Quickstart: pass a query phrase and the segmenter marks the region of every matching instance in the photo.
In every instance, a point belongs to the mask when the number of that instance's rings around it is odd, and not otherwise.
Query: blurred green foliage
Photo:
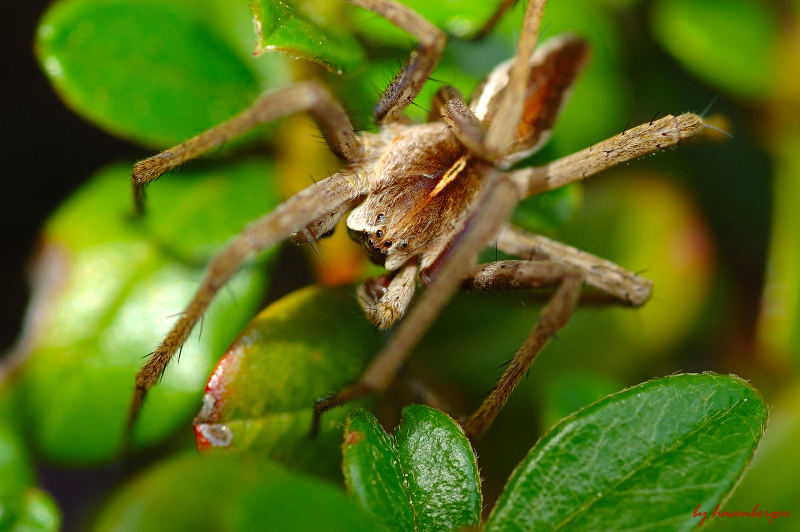
[[[713,96],[735,137],[727,146],[687,146],[586,184],[530,199],[515,213],[516,222],[637,270],[655,281],[655,297],[643,310],[584,308],[546,350],[487,436],[478,443],[486,507],[491,508],[511,470],[541,434],[567,414],[626,385],[685,369],[733,372],[752,380],[775,406],[774,424],[730,508],[798,511],[800,465],[789,456],[800,419],[797,372],[800,349],[800,227],[796,205],[800,204],[800,4],[751,0],[564,0],[549,2],[543,24],[544,38],[568,31],[589,39],[594,54],[547,146],[524,164],[553,160],[664,112],[702,111]],[[152,186],[147,217],[132,221],[128,185],[130,162],[110,166],[90,179],[45,225],[34,302],[22,345],[29,357],[0,396],[0,521],[48,531],[59,527],[58,512],[47,494],[37,489],[31,458],[77,467],[115,458],[135,370],[192,291],[207,259],[223,241],[278,201],[272,162],[242,154],[275,130],[269,126],[244,137],[209,163],[196,163]],[[36,33],[36,57],[58,93],[72,109],[110,133],[155,148],[181,141],[243,109],[261,92],[309,77],[325,79],[345,104],[358,127],[369,128],[372,107],[413,46],[413,39],[373,15],[337,0],[248,1],[206,0],[57,0],[44,16]],[[229,372],[216,385],[229,402],[214,420],[233,430],[233,450],[242,455],[265,454],[297,468],[330,472],[336,461],[336,427],[346,413],[327,417],[323,438],[313,445],[302,438],[310,400],[351,380],[380,342],[344,292],[308,289],[267,308],[230,348],[224,360],[250,363],[246,372]],[[272,511],[289,521],[265,523],[263,528],[298,525],[292,518],[309,515],[307,499],[340,518],[318,524],[370,529],[369,519],[329,486],[286,472],[269,462],[179,456],[156,465],[122,489],[102,511],[97,526],[248,529],[254,519]],[[515,295],[458,295],[420,347],[410,367],[463,412],[472,409],[500,374],[497,366],[513,354],[538,317],[538,297]],[[219,355],[258,307],[270,274],[261,263],[245,270],[232,285],[235,302],[222,293],[205,321],[202,340],[192,342],[149,397],[136,438],[149,446],[164,441],[199,410],[202,385]],[[513,55],[525,2],[519,2],[483,41],[467,40],[488,20],[498,1],[406,2],[450,34],[447,52],[408,115],[425,120],[433,93],[445,82],[469,95],[491,67]],[[741,381],[724,380],[725,393],[750,395],[727,412],[753,410],[734,425],[703,425],[711,437],[726,436],[725,429],[749,427],[751,436],[761,431],[761,403]],[[689,405],[692,390],[672,394],[676,414],[702,419],[703,399]],[[590,419],[597,406],[562,424],[548,438]],[[743,521],[711,521],[711,526],[739,529]],[[758,306],[766,260],[767,283],[760,318]],[[688,517],[700,494],[686,494]],[[778,519],[771,528],[791,530],[792,521]],[[264,339],[247,345],[247,333],[265,333]],[[773,231],[768,260],[766,241],[770,223]],[[205,520],[192,510],[215,510]],[[252,13],[260,24],[261,34],[254,33]],[[647,427],[649,416],[630,419]]]
[[[37,317],[29,326],[29,354],[21,380],[21,403],[37,450],[49,461],[71,464],[91,464],[118,456],[134,374],[159,337],[169,330],[169,312],[179,312],[191,296],[208,258],[245,223],[278,203],[271,181],[263,179],[272,172],[268,161],[253,157],[223,167],[195,168],[151,191],[151,213],[143,220],[134,220],[130,198],[130,164],[119,164],[101,171],[56,212],[44,228],[33,314]],[[230,284],[231,294],[218,298],[205,317],[202,338],[186,343],[183,362],[168,370],[154,398],[141,413],[147,421],[137,426],[136,442],[151,444],[170,434],[193,412],[214,360],[257,309],[268,275],[259,267],[246,267]]]
[[[745,0],[727,0],[723,3],[712,0],[657,0],[652,11],[652,22],[654,34],[662,46],[677,58],[699,78],[718,86],[736,96],[758,100],[768,98],[776,77],[776,58],[778,30],[778,19],[770,3]]]
[[[190,452],[174,456],[142,474],[114,495],[100,515],[94,528],[98,532],[113,531],[174,530],[242,531],[325,530],[347,532],[376,530],[376,525],[371,516],[352,503],[333,485],[315,478],[288,471],[267,460],[251,457],[243,459],[219,456],[199,457]]]

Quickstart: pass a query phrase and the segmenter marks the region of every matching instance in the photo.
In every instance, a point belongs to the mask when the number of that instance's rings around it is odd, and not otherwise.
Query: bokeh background
[[[615,261],[656,281],[653,300],[642,310],[588,307],[550,344],[489,434],[477,446],[489,506],[511,470],[542,432],[568,413],[622,387],[680,371],[734,373],[754,383],[771,407],[770,427],[753,467],[728,506],[746,509],[754,505],[798,512],[800,460],[793,443],[800,434],[800,208],[800,2],[787,0],[563,0],[550,2],[543,28],[544,38],[569,30],[590,40],[594,55],[548,145],[527,163],[545,162],[667,113],[704,112],[709,122],[733,136],[710,131],[707,139],[625,165],[579,186],[528,201],[515,215],[519,224]],[[58,96],[32,51],[37,22],[49,2],[11,0],[12,17],[4,17],[4,71],[14,74],[4,85],[5,185],[0,213],[4,235],[1,349],[11,353],[30,293],[25,266],[41,244],[40,230],[50,213],[101,167],[120,162],[115,175],[123,175],[127,164],[184,135],[181,120],[134,106],[103,111],[112,116],[127,113],[119,127],[85,109],[103,106],[88,93],[66,97],[72,112]],[[408,370],[461,413],[475,407],[536,320],[540,297],[516,294],[497,296],[460,294],[417,350]],[[349,71],[340,76],[314,64],[273,54],[249,58],[254,38],[249,26],[234,16],[216,19],[233,29],[248,61],[257,61],[254,87],[234,88],[231,100],[245,105],[256,91],[302,78],[323,78],[343,98],[358,127],[369,128],[369,109],[405,57],[412,42],[365,13],[343,10],[340,2],[296,1],[294,6],[367,43],[365,56],[344,55]],[[65,451],[51,441],[59,434],[43,420],[33,431],[34,451],[40,458],[39,484],[59,502],[67,529],[82,529],[109,491],[142,466],[191,443],[185,431],[193,408],[175,407],[177,420],[144,439],[169,441],[131,461],[121,462],[110,457],[81,459],[79,448]],[[409,113],[424,118],[432,94],[441,83],[454,83],[467,95],[491,66],[511,55],[521,22],[520,6],[510,11],[490,36],[477,42],[464,38],[487,9],[464,1],[464,17],[442,16],[441,23],[454,36],[434,79]],[[341,232],[319,246],[322,258],[307,250],[286,246],[272,262],[270,285],[237,306],[242,314],[306,284],[346,285],[376,272]],[[257,141],[277,184],[264,194],[283,198],[337,167],[306,117],[297,117],[265,130]],[[193,369],[202,380],[237,328],[226,324],[232,330],[211,341],[205,364]],[[412,400],[399,389],[375,408],[392,427],[401,403]],[[139,79],[181,96],[168,75],[142,71]],[[223,161],[253,154],[252,144],[244,143],[217,155]],[[186,392],[187,405],[197,401],[199,388]],[[182,436],[168,438],[183,419]],[[185,124],[189,134],[205,125]],[[199,119],[215,122],[210,110]],[[209,14],[220,7],[207,0]],[[42,410],[55,398],[39,400]],[[154,196],[166,209],[174,204]],[[175,179],[191,179],[191,169]]]

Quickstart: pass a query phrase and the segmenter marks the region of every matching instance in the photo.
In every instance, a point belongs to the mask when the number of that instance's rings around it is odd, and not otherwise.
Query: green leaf
[[[264,88],[253,70],[242,59],[231,39],[223,35],[213,19],[204,16],[202,6],[186,0],[60,0],[52,5],[42,19],[37,31],[36,54],[42,68],[66,103],[78,113],[114,134],[155,147],[175,144],[228,118],[251,103]],[[270,86],[285,77],[276,69]]]
[[[709,512],[729,494],[743,474],[765,429],[767,415],[766,406],[757,391],[739,378],[712,374],[683,374],[650,381],[612,395],[568,417],[540,440],[515,470],[488,521],[486,530],[603,530],[654,529],[687,530],[698,525],[700,518],[692,515],[695,508]]]
[[[45,227],[34,287],[31,330],[26,331],[31,346],[22,381],[22,406],[35,443],[48,460],[72,464],[97,462],[111,458],[118,451],[135,375],[145,356],[161,339],[195,291],[209,255],[249,221],[272,207],[279,201],[271,183],[272,167],[262,159],[254,158],[229,165],[190,169],[169,177],[150,189],[150,209],[143,219],[133,219],[130,191],[130,164],[117,165],[101,171],[56,211]],[[245,267],[229,284],[230,292],[222,291],[204,317],[201,340],[199,327],[185,345],[181,357],[170,366],[161,383],[151,391],[135,431],[136,442],[151,444],[164,438],[187,420],[197,404],[212,363],[256,310],[267,279],[261,263]]]
[[[379,348],[381,337],[363,315],[352,289],[310,287],[295,292],[270,305],[253,320],[230,346],[218,364],[207,385],[203,409],[194,421],[198,448],[202,451],[214,450],[228,452],[265,455],[293,467],[334,473],[338,467],[338,444],[346,409],[337,409],[325,414],[317,438],[309,437],[314,401],[357,380],[369,360]]]
[[[382,521],[389,530],[457,530],[479,524],[481,509],[480,477],[473,450],[461,427],[444,413],[426,406],[412,405],[403,410],[401,422],[392,436],[383,431],[374,416],[363,409],[355,410],[348,416],[343,445],[343,469],[349,494]]]
[[[277,51],[318,63],[330,70],[339,73],[352,70],[364,60],[364,53],[357,40],[346,33],[336,30],[334,23],[323,26],[311,20],[289,5],[279,0],[251,0],[250,4],[257,38],[254,55],[258,56],[266,52]]]
[[[376,524],[371,517],[349,501],[341,490],[322,480],[292,473],[264,459],[215,456],[198,457],[193,453],[173,458],[146,471],[113,496],[101,513],[94,531],[190,530],[200,532],[270,530],[280,531],[323,530],[350,532],[376,530]]]
[[[653,6],[652,17],[653,32],[661,45],[695,75],[740,97],[762,99],[770,95],[776,64],[776,37],[779,33],[778,22],[767,3],[756,0],[728,0],[721,2],[714,0],[660,0]]]

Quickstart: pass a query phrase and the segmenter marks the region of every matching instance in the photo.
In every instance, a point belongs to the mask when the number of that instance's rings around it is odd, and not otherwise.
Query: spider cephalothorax
[[[408,7],[393,0],[351,0],[414,35],[420,42],[374,108],[378,133],[355,132],[346,113],[327,90],[314,82],[305,82],[265,96],[229,121],[134,166],[134,193],[141,208],[141,187],[168,170],[199,155],[258,124],[300,111],[309,112],[315,119],[332,150],[349,164],[345,169],[305,189],[250,225],[213,260],[206,276],[190,304],[138,374],[130,422],[135,419],[147,390],[155,383],[218,291],[250,255],[288,238],[306,242],[330,234],[344,215],[349,233],[388,274],[364,283],[358,292],[367,317],[380,328],[400,324],[358,383],[316,403],[316,420],[326,410],[366,394],[384,390],[424,332],[456,289],[507,290],[550,287],[553,293],[532,333],[511,361],[496,387],[463,426],[469,435],[480,435],[488,426],[543,346],[569,319],[586,283],[610,303],[641,305],[650,297],[651,282],[614,264],[571,247],[511,226],[508,221],[515,205],[524,197],[580,180],[609,167],[677,143],[702,131],[704,123],[697,115],[668,116],[640,126],[544,166],[508,171],[544,143],[589,52],[585,41],[568,35],[555,38],[535,47],[545,0],[530,0],[515,57],[492,70],[467,104],[456,89],[445,86],[437,92],[427,124],[411,124],[402,114],[434,70],[445,44],[444,34]],[[474,265],[478,252],[491,243],[506,253],[526,259]],[[418,281],[429,286],[408,312]]]

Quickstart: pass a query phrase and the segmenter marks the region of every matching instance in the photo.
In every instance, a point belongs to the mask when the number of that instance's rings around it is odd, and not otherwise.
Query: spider
[[[353,4],[373,12],[413,35],[419,43],[373,109],[378,132],[355,132],[344,109],[324,86],[305,81],[266,95],[228,121],[134,165],[132,176],[134,196],[140,212],[143,207],[143,187],[165,172],[195,158],[259,124],[304,110],[313,116],[333,152],[348,163],[344,169],[294,195],[271,212],[252,222],[213,259],[191,302],[137,374],[128,425],[132,427],[149,388],[156,383],[217,292],[251,255],[276,245],[285,238],[310,242],[330,234],[344,215],[349,235],[363,246],[370,259],[386,268],[388,274],[365,282],[358,291],[366,317],[380,329],[398,326],[356,384],[315,402],[315,426],[325,411],[363,396],[384,391],[424,333],[456,290],[519,290],[548,287],[552,291],[538,321],[486,399],[462,425],[469,437],[478,437],[488,428],[541,349],[569,320],[586,284],[605,300],[628,306],[644,305],[651,293],[652,282],[604,259],[510,225],[509,219],[517,203],[526,197],[583,179],[615,165],[676,144],[705,130],[703,120],[695,114],[671,115],[646,123],[544,166],[510,170],[512,165],[531,154],[546,141],[558,113],[588,56],[587,42],[569,35],[552,38],[536,46],[545,0],[529,1],[515,57],[494,68],[467,103],[457,89],[446,86],[437,91],[428,123],[411,123],[403,112],[417,96],[437,64],[445,45],[445,33],[408,7],[394,0],[350,0]],[[507,260],[474,265],[479,252],[494,242],[501,251],[527,260]],[[427,288],[412,307],[418,281]],[[503,1],[499,13],[514,2]]]

